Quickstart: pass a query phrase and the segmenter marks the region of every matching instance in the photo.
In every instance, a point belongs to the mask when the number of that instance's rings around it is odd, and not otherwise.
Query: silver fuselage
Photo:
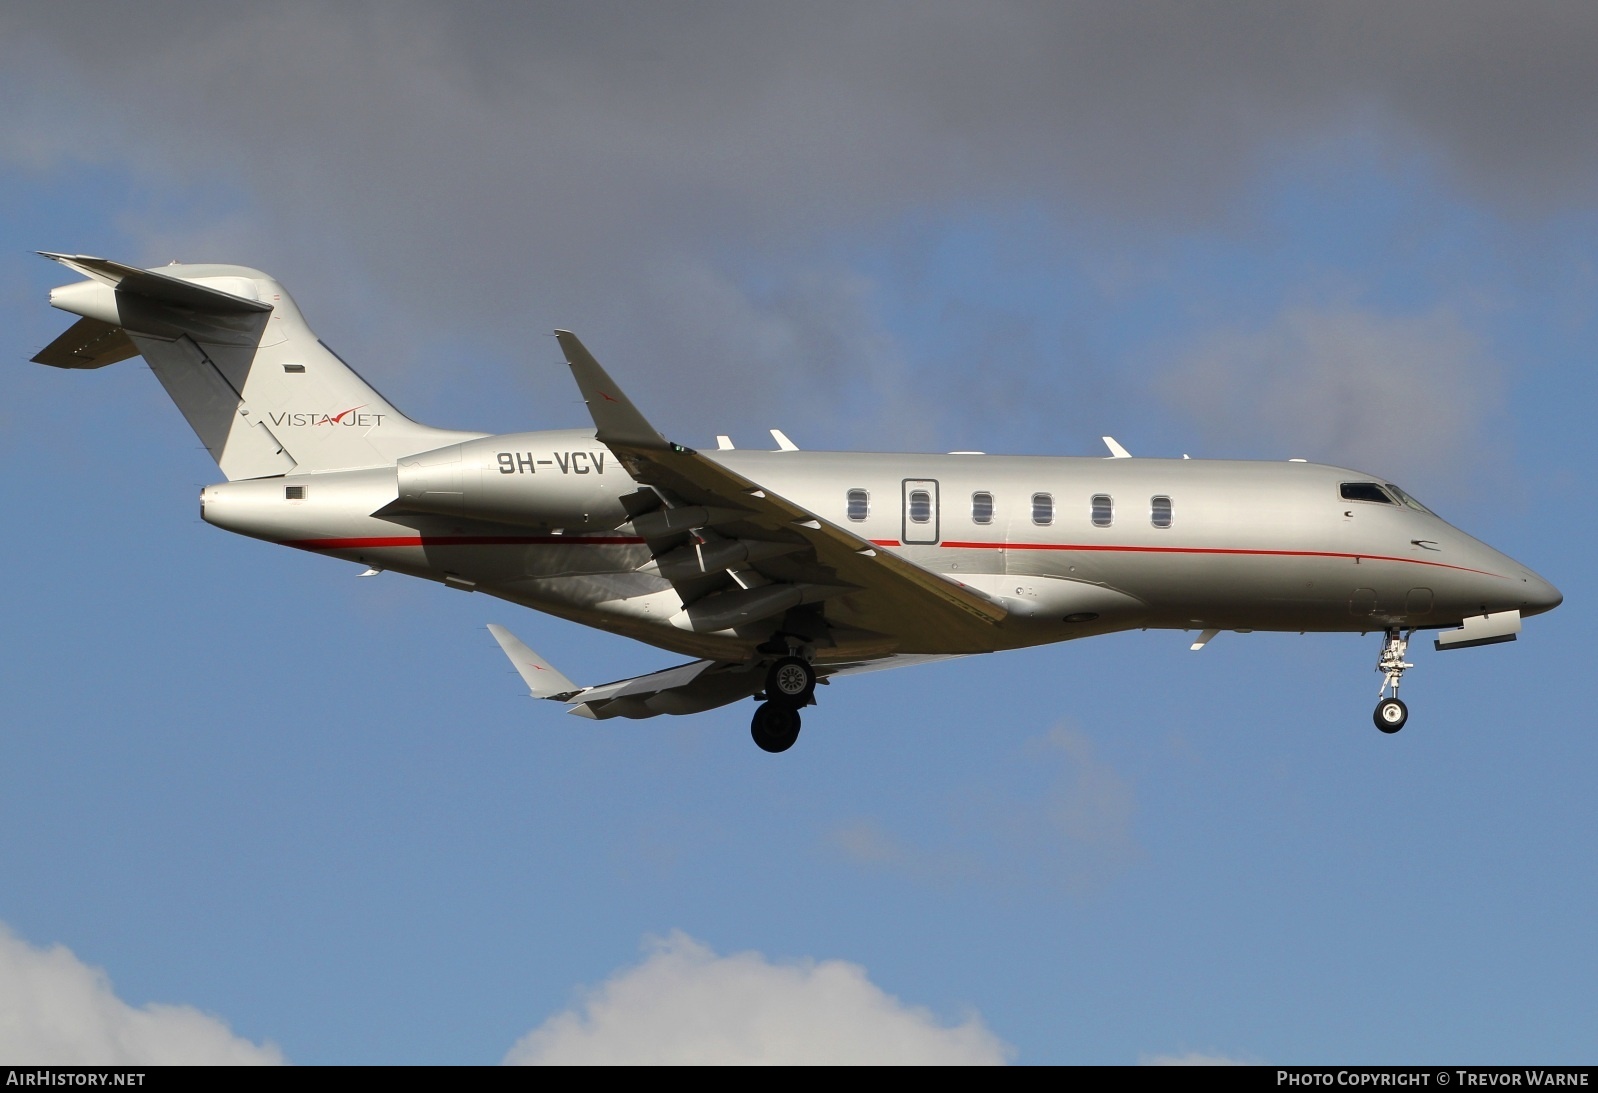
[[[1300,462],[739,451],[703,453],[821,518],[1001,603],[1009,614],[978,646],[934,633],[898,637],[892,648],[852,646],[848,640],[815,651],[818,662],[870,656],[985,652],[1135,628],[1359,632],[1458,625],[1463,618],[1513,609],[1530,616],[1558,605],[1560,593],[1531,570],[1417,506],[1344,498],[1342,484],[1383,481],[1363,472]],[[674,585],[648,568],[652,556],[621,503],[640,487],[590,429],[485,437],[399,460],[395,467],[243,480],[207,487],[201,494],[204,519],[227,530],[491,595],[692,656],[728,661],[749,660],[774,623],[702,633],[672,623],[685,606]]]

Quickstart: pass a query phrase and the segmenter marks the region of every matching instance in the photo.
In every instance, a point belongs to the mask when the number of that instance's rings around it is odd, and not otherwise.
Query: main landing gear
[[[800,708],[812,704],[816,678],[814,670],[803,657],[788,655],[776,660],[768,670],[764,695],[765,699],[757,708],[751,723],[751,736],[762,750],[773,753],[785,752],[796,742],[801,726]]]
[[[1396,733],[1405,726],[1408,714],[1407,708],[1397,695],[1403,671],[1414,666],[1404,660],[1408,643],[1414,632],[1413,628],[1406,633],[1395,627],[1386,631],[1384,644],[1375,669],[1384,676],[1373,718],[1376,728],[1387,734]]]

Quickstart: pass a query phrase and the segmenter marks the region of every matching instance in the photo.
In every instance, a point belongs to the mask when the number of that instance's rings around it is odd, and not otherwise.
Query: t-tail
[[[240,266],[175,264],[147,271],[96,257],[40,252],[88,278],[51,291],[51,305],[83,317],[32,360],[61,368],[98,368],[141,354],[229,480],[391,465],[398,457],[480,435],[436,429],[408,420],[314,336],[288,293],[271,276]]]

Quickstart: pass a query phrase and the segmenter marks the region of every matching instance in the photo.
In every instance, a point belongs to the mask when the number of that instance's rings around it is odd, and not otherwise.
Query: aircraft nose
[[[1522,596],[1523,600],[1522,615],[1537,614],[1552,610],[1562,603],[1563,597],[1557,588],[1541,577],[1527,570],[1524,575]]]

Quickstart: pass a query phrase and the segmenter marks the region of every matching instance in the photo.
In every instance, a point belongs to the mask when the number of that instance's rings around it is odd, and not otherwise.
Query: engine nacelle
[[[563,430],[487,437],[401,458],[397,464],[398,507],[411,511],[548,528],[614,528],[629,518],[618,498],[637,486],[607,447],[596,440],[591,431]]]

